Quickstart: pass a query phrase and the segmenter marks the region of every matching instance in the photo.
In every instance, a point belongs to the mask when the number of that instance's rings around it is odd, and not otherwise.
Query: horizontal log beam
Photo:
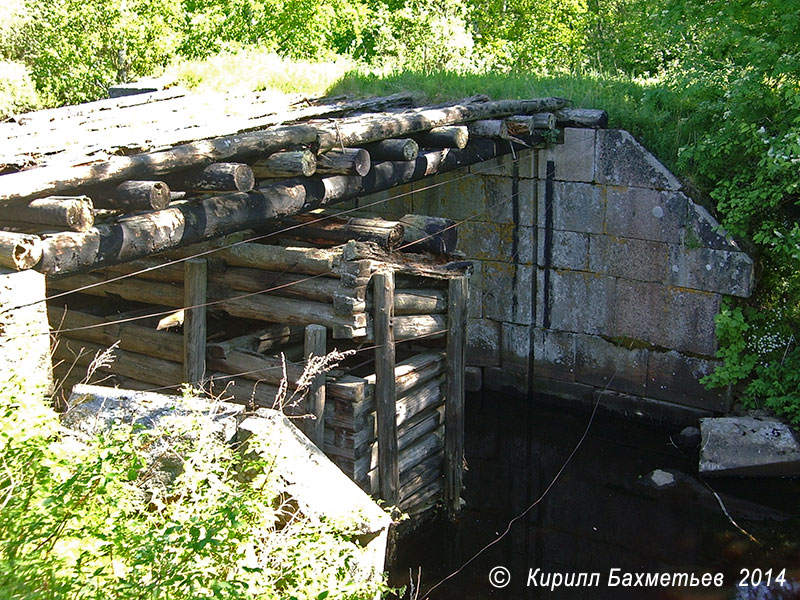
[[[89,197],[85,196],[67,197],[53,196],[11,206],[0,209],[0,223],[12,221],[75,231],[84,231],[94,226],[93,204]]]
[[[250,228],[277,227],[278,220],[301,212],[383,190],[486,160],[512,151],[512,145],[505,141],[497,143],[489,139],[477,139],[462,150],[435,151],[423,153],[414,161],[389,161],[375,164],[366,177],[338,175],[315,180],[292,179],[270,184],[250,193],[235,193],[203,199],[158,211],[129,217],[109,225],[99,225],[84,233],[67,232],[49,236],[43,242],[43,259],[37,269],[51,276],[94,270],[103,266],[125,262]]]

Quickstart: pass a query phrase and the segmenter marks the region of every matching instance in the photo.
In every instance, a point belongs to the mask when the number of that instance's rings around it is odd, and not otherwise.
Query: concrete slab
[[[746,417],[702,418],[700,422],[702,438],[700,452],[699,472],[704,475],[713,476],[792,477],[800,476],[800,445],[791,429],[785,424],[777,420],[765,418]]]

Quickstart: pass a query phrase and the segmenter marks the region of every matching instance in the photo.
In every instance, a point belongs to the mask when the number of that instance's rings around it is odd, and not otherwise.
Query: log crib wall
[[[416,518],[439,506],[452,515],[459,510],[463,454],[463,359],[465,346],[467,265],[439,256],[410,254],[394,251],[404,238],[403,224],[372,218],[339,216],[327,210],[318,225],[291,230],[291,237],[268,237],[269,243],[243,242],[246,233],[74,276],[49,279],[49,296],[69,292],[50,301],[48,311],[55,340],[53,349],[54,375],[64,391],[85,378],[87,370],[100,352],[116,344],[113,362],[97,365],[89,382],[135,389],[175,390],[184,382],[254,409],[285,403],[284,409],[306,433],[349,476],[364,489]],[[314,379],[304,393],[294,394],[309,355],[320,356],[334,349],[353,352],[334,369]],[[288,391],[282,396],[280,390],[284,370]],[[342,236],[369,240],[341,243]],[[407,219],[419,226],[419,219],[411,215]],[[171,262],[211,251],[204,256]],[[308,223],[314,214],[301,216]]]

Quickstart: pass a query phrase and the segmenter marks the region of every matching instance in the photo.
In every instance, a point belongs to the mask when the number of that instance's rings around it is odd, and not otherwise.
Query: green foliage
[[[0,391],[0,444],[4,464],[0,480],[0,596],[6,598],[48,599],[161,599],[262,598],[266,599],[375,598],[378,586],[352,583],[349,570],[355,552],[354,533],[341,525],[305,517],[283,497],[282,483],[269,475],[274,454],[268,440],[253,437],[246,457],[221,440],[199,413],[193,418],[179,418],[155,432],[121,424],[86,438],[62,431],[57,417],[40,396],[11,385]],[[182,466],[172,482],[159,475],[160,466],[153,460],[152,447],[168,442],[168,447],[156,456],[180,455]]]
[[[180,6],[176,0],[96,0],[89,2],[78,0],[50,0],[46,2],[26,0],[27,20],[16,34],[15,47],[24,48],[21,52],[44,102],[48,104],[59,104],[81,102],[106,96],[109,85],[145,76],[168,61],[175,48],[175,35]]]
[[[0,119],[12,114],[34,109],[39,103],[35,87],[25,66],[19,63],[0,60]]]

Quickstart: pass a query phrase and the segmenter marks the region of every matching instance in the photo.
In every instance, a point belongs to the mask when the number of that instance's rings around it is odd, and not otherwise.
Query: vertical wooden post
[[[324,373],[318,373],[315,377],[308,390],[306,404],[306,412],[311,414],[315,418],[306,420],[304,430],[309,439],[319,448],[324,450],[325,410],[326,394]],[[307,361],[313,356],[320,357],[326,355],[326,327],[316,324],[310,324],[305,327],[304,348],[304,355]]]
[[[464,423],[465,361],[468,283],[467,276],[450,279],[448,291],[448,324],[446,358],[445,439],[445,505],[448,518],[454,518],[460,510],[460,499],[464,454]]]
[[[396,505],[399,501],[399,470],[396,410],[395,355],[393,324],[394,300],[394,272],[386,272],[374,274],[374,316],[376,379],[375,395],[377,407],[379,492],[381,497],[390,505]]]
[[[185,261],[184,274],[184,330],[183,374],[185,382],[194,385],[200,384],[205,377],[206,357],[206,309],[204,305],[207,301],[207,263],[205,259],[194,258]]]

